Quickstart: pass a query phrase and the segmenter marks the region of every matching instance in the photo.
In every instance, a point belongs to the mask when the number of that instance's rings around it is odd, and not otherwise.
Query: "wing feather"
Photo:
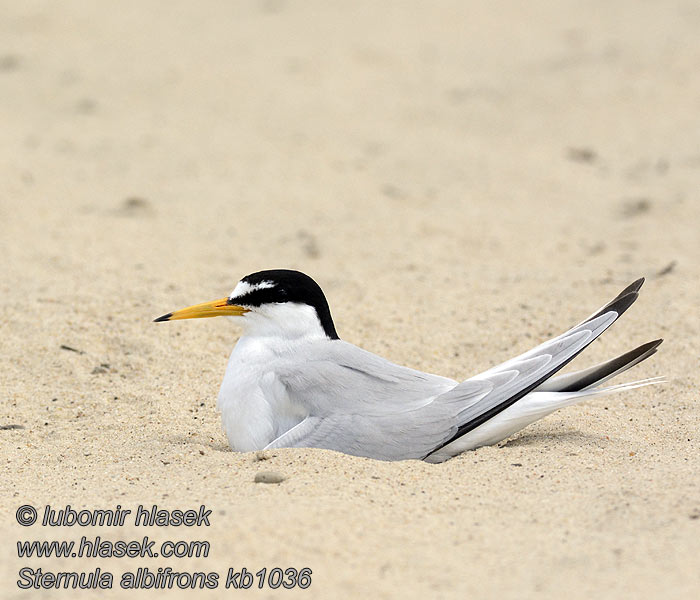
[[[281,362],[270,366],[283,386],[290,401],[308,416],[270,444],[267,448],[288,447],[316,447],[387,460],[422,459],[437,451],[448,452],[453,442],[507,408],[555,374],[607,329],[636,299],[643,280],[638,280],[593,315],[563,334],[459,384],[453,380],[402,367],[341,340],[325,341],[305,348],[304,361]]]
[[[309,415],[297,425],[269,444],[267,448],[290,447],[315,447],[335,450],[350,454],[387,460],[420,459],[455,433],[457,429],[457,417],[466,398],[476,402],[493,388],[493,383],[485,381],[476,381],[464,386],[458,401],[435,404],[433,399],[458,385],[456,381],[399,366],[345,342],[334,341],[331,348],[327,342],[316,352],[311,348],[303,363],[287,367],[281,364],[275,367],[275,373],[284,386],[291,402],[305,407]]]
[[[484,423],[519,400],[552,376],[572,360],[611,325],[633,304],[644,281],[643,277],[627,287],[611,301],[588,318],[564,333],[518,356],[492,368],[466,381],[445,394],[445,399],[438,397],[434,403],[439,403],[445,400],[453,402],[453,396],[459,395],[461,386],[474,380],[491,381],[495,384],[491,392],[476,403],[469,401],[464,403],[465,409],[459,414],[460,424],[456,432],[448,441],[433,450],[436,451],[449,445],[460,437]],[[519,374],[504,384],[494,378],[505,372],[516,370]]]

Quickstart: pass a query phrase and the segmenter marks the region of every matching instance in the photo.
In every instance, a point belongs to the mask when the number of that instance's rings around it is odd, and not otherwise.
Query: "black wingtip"
[[[155,321],[152,322],[158,322],[169,321],[173,314],[172,312],[170,313],[168,313],[153,320]]]
[[[632,283],[621,292],[616,298],[617,299],[622,297],[628,294],[628,293],[637,292],[640,290],[645,281],[645,277],[641,277]]]
[[[617,312],[618,318],[635,302],[638,297],[638,293],[645,281],[643,276],[632,283],[623,290],[611,301],[586,321],[588,322],[608,312],[613,311]]]
[[[584,390],[591,387],[599,385],[611,377],[615,376],[655,354],[659,345],[663,342],[663,339],[658,339],[646,343],[622,355],[583,372],[582,376],[570,382],[569,385],[556,389],[557,392],[574,392]]]
[[[636,348],[611,361],[608,361],[609,364],[613,364],[617,363],[615,370],[619,367],[631,363],[640,357],[644,360],[655,353],[658,347],[663,341],[663,339],[657,339],[643,344]]]
[[[637,292],[632,292],[620,297],[620,298],[610,304],[608,308],[609,311],[614,311],[620,316],[636,301],[639,295]]]
[[[635,302],[639,295],[635,290],[624,295],[621,295],[617,297],[589,318],[586,322],[589,322],[609,312],[617,312],[618,318]]]
[[[654,353],[656,350],[664,340],[661,338],[646,343],[620,357],[621,358],[625,358],[629,356],[630,360],[635,357],[633,355],[639,356],[648,352]]]
[[[663,337],[648,343],[649,348],[652,349],[652,348],[655,349],[664,341]]]

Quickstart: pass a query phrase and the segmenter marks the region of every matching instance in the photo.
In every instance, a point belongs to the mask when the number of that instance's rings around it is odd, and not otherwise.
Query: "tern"
[[[241,452],[288,447],[321,448],[382,460],[420,459],[440,463],[465,451],[497,443],[551,412],[590,397],[660,382],[660,377],[600,388],[603,383],[654,354],[662,340],[654,340],[613,359],[581,371],[556,374],[607,329],[635,302],[644,279],[638,279],[602,308],[570,330],[514,358],[462,382],[400,366],[338,338],[325,293],[311,277],[294,270],[264,270],[242,278],[228,297],[184,308],[157,318],[155,322],[228,315],[242,325],[243,332],[231,354],[216,402],[231,449]]]

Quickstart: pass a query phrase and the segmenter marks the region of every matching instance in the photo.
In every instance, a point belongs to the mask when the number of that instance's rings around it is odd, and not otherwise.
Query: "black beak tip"
[[[155,321],[152,322],[158,322],[169,321],[172,316],[173,313],[171,312],[172,313],[168,313],[153,320]]]

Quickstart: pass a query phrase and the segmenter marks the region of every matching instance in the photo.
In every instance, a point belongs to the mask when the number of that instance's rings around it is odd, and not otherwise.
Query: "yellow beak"
[[[205,318],[219,316],[241,316],[250,310],[238,305],[228,304],[228,298],[222,298],[220,299],[195,305],[169,313],[155,319],[154,322],[168,321],[184,319],[199,318]]]

